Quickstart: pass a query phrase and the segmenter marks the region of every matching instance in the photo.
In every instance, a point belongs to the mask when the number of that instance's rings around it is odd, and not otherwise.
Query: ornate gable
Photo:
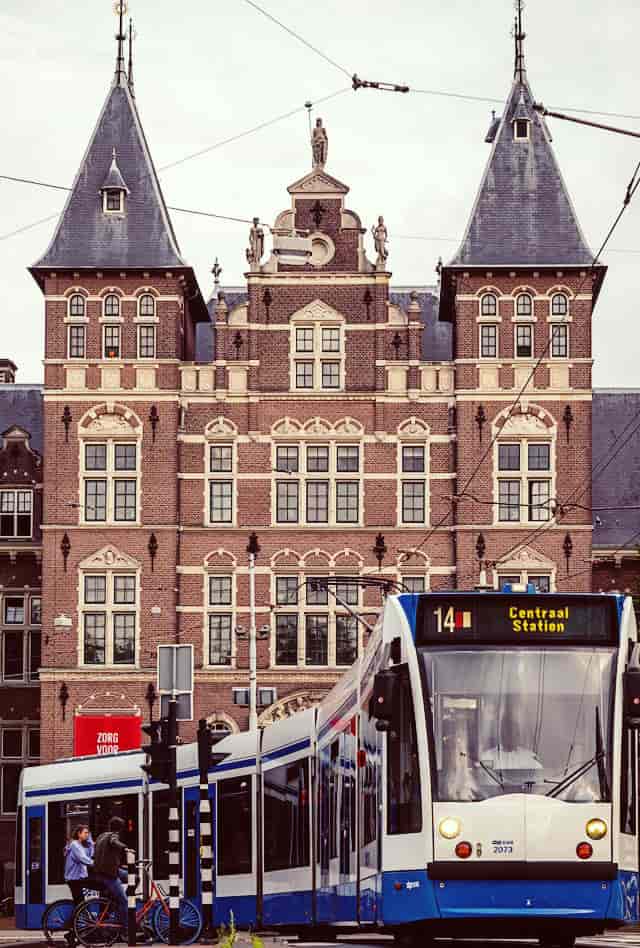
[[[301,319],[307,319],[311,320],[322,319],[344,320],[344,317],[335,309],[325,302],[319,299],[316,299],[294,313],[291,318],[296,320]]]
[[[112,569],[135,570],[140,569],[141,563],[112,545],[107,545],[80,562],[79,566],[83,570],[97,570]]]
[[[349,187],[323,170],[315,169],[289,186],[287,190],[291,194],[319,194],[346,195],[349,191]]]

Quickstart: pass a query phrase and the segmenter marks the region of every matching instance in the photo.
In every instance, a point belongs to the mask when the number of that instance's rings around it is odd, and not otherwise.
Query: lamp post
[[[250,614],[249,639],[249,730],[257,730],[257,653],[256,638],[257,640],[255,589],[255,571],[256,559],[260,549],[256,532],[252,532],[249,537],[249,541],[246,550],[249,557],[249,600]]]

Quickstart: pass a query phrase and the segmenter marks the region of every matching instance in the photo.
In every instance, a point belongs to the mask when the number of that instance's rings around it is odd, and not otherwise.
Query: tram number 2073
[[[513,853],[513,841],[499,840],[493,840],[492,843],[493,853],[496,855],[509,855]]]

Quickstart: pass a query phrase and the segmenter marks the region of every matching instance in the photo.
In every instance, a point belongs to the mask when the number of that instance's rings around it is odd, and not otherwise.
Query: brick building
[[[0,617],[0,894],[10,894],[13,885],[14,871],[14,827],[19,774],[22,766],[38,762],[40,754],[40,699],[38,673],[41,662],[41,601],[42,427],[41,386],[15,384],[16,365],[9,360],[1,359],[0,365]]]
[[[43,757],[71,754],[76,722],[100,711],[114,716],[146,713],[158,642],[192,642],[196,659],[195,718],[206,715],[223,730],[247,725],[248,536],[255,530],[261,547],[257,568],[258,662],[263,721],[307,705],[328,688],[361,647],[362,628],[327,596],[304,585],[313,575],[345,576],[341,596],[365,616],[375,614],[380,600],[347,582],[352,574],[397,575],[410,589],[473,588],[486,568],[490,581],[534,581],[540,589],[590,589],[591,516],[577,505],[553,519],[555,497],[568,497],[577,482],[588,487],[580,503],[588,508],[591,461],[591,314],[604,274],[591,260],[554,157],[545,123],[535,111],[520,52],[504,115],[490,129],[491,154],[461,247],[433,288],[391,290],[383,222],[379,223],[375,261],[367,258],[363,223],[347,202],[348,187],[326,170],[326,140],[314,146],[312,170],[289,185],[287,206],[273,224],[273,251],[265,260],[259,228],[252,229],[245,287],[214,299],[208,312],[193,273],[180,254],[120,56],[116,75],[50,246],[32,269],[45,299],[43,666],[41,674]],[[507,411],[519,390],[524,389],[517,412]]]

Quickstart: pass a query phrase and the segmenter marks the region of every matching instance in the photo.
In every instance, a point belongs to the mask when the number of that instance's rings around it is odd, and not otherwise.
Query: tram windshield
[[[502,648],[421,650],[428,683],[427,712],[431,717],[431,730],[434,746],[436,800],[447,801],[476,801],[510,793],[534,793],[572,802],[610,801],[610,742],[615,650],[599,648],[503,649]]]

